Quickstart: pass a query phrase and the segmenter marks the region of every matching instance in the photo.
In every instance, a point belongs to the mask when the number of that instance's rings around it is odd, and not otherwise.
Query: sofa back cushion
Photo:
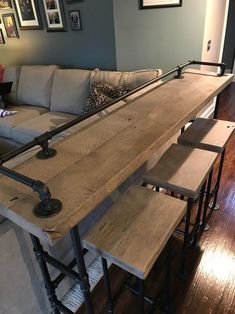
[[[88,70],[78,69],[58,69],[55,73],[53,82],[51,100],[51,104],[50,111],[54,111],[70,113],[74,114],[79,115],[88,95],[89,97],[89,88],[90,76],[92,71]]]
[[[17,100],[17,93],[18,83],[20,75],[20,66],[11,66],[11,67],[4,69],[3,78],[3,82],[11,82],[12,80],[13,84],[12,87],[11,92],[10,94],[4,95],[4,100],[8,101],[11,103],[16,104]]]
[[[51,91],[52,84],[54,73],[58,66],[54,65],[35,65],[29,66],[24,64],[21,68],[17,94],[17,104],[22,104],[40,106],[48,108],[50,107]]]
[[[157,69],[142,70],[129,72],[107,71],[101,71],[98,69],[94,69],[96,70],[92,71],[90,85],[91,87],[94,82],[105,82],[112,85],[113,86],[118,86],[125,85],[131,90],[157,77],[162,74],[161,70]]]

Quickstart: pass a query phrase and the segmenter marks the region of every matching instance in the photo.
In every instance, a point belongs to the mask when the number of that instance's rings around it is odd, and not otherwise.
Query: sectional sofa
[[[108,71],[77,69],[61,69],[55,65],[36,65],[30,66],[26,65],[10,67],[4,71],[3,82],[13,81],[12,93],[5,97],[5,102],[9,110],[18,110],[17,114],[0,119],[0,143],[7,150],[17,147],[30,141],[35,137],[46,131],[51,130],[79,116],[89,94],[93,82],[105,82],[113,86],[126,85],[130,90],[160,75],[162,70],[155,69],[127,72]],[[96,115],[87,121],[58,135],[59,138],[63,138],[86,125],[100,118],[100,115]],[[119,103],[116,107],[124,104],[133,99],[132,96]],[[140,96],[139,93],[134,97]],[[145,90],[140,93],[146,92],[146,88]]]

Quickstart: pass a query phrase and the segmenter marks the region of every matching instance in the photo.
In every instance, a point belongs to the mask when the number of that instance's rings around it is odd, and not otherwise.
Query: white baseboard
[[[212,104],[202,113],[201,117],[204,118],[208,118],[212,116],[214,111],[215,107],[216,100],[214,100]]]

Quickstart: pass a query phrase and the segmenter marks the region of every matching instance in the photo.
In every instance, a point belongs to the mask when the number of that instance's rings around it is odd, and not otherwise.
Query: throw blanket
[[[106,104],[113,100],[118,98],[125,94],[129,91],[128,87],[124,85],[116,87],[111,86],[111,85],[104,82],[93,82],[91,90],[90,95],[87,99],[81,111],[81,115],[84,115],[93,111],[102,105]]]
[[[0,118],[16,114],[17,113],[19,112],[17,111],[13,110],[15,111],[10,111],[2,109],[0,109]]]

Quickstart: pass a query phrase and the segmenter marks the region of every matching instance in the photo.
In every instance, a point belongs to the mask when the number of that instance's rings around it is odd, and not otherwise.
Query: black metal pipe
[[[56,289],[59,285],[63,280],[66,276],[62,271],[53,281],[53,283]],[[76,260],[74,258],[68,265],[67,267],[72,270],[73,268],[76,264]]]
[[[225,73],[226,67],[225,63],[221,63],[209,62],[197,61],[193,60],[192,62],[191,60],[191,64],[201,65],[205,65],[209,66],[218,67],[220,68],[220,73],[218,73],[218,76],[223,76]]]
[[[57,307],[62,313],[67,314],[73,314],[75,313],[70,310],[59,301],[56,302]]]
[[[51,198],[51,194],[48,187],[42,182],[38,180],[34,180],[29,177],[26,176],[11,169],[9,169],[3,166],[0,166],[0,173],[10,178],[27,186],[31,188],[36,192],[37,192],[41,201],[41,202],[38,203],[34,209],[35,215],[36,215],[40,217],[46,217],[54,215],[59,212],[62,208],[62,204],[59,200]]]
[[[106,259],[102,258],[102,265],[104,277],[103,276],[104,282],[104,283],[106,294],[107,309],[107,313],[112,314],[113,312],[113,301],[111,288],[110,283],[110,279],[108,267]]]
[[[74,280],[75,282],[80,284],[81,280],[79,274],[74,271],[69,267],[65,265],[53,257],[46,253],[43,256],[44,261],[51,265],[62,272],[63,273],[67,276]],[[76,263],[75,264],[76,266]]]
[[[215,191],[213,202],[212,209],[214,209],[216,205],[220,184],[222,173],[224,161],[226,149],[224,149],[221,155],[220,160],[219,170],[218,172]]]
[[[84,116],[80,116],[57,128],[51,131],[42,134],[30,142],[15,150],[0,157],[0,165],[9,160],[15,157],[33,147],[37,145],[43,145],[43,143],[48,142],[48,140],[52,138],[56,135],[77,124],[83,121],[105,109],[128,97],[150,85],[159,81],[163,79],[176,72],[179,74],[175,77],[179,77],[182,70],[189,65],[193,64],[194,65],[206,65],[220,67],[222,72],[218,75],[223,76],[225,69],[225,65],[222,63],[215,63],[199,61],[191,60],[170,70],[138,87],[125,94],[118,98],[108,103],[101,106],[90,113],[88,113]]]
[[[77,265],[79,275],[81,280],[79,285],[83,294],[85,303],[86,305],[87,313],[90,314],[94,314],[94,311],[91,296],[90,289],[90,285],[83,256],[83,251],[80,237],[78,227],[76,226],[70,230],[70,234],[72,242],[75,257]]]
[[[39,239],[33,235],[31,234],[30,234],[33,245],[34,252],[37,260],[39,264],[40,268],[44,281],[47,294],[48,297],[50,302],[51,307],[54,313],[58,314],[60,313],[57,306],[59,301],[58,300],[56,295],[54,286],[51,279],[46,263],[43,258],[45,251],[44,251]]]

